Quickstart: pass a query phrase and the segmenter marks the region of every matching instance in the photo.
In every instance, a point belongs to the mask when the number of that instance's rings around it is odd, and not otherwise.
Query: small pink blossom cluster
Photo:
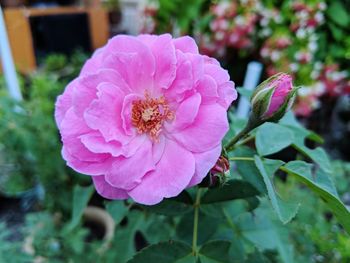
[[[311,78],[315,79],[313,84],[306,87],[302,87],[299,91],[299,96],[294,108],[297,115],[306,117],[310,115],[312,111],[320,107],[321,103],[321,98],[325,96],[332,97],[337,97],[342,95],[346,95],[350,94],[350,82],[349,77],[346,71],[339,71],[339,64],[328,64],[324,65],[317,61],[314,65]]]
[[[298,95],[297,100],[294,106],[294,111],[296,115],[304,117],[308,117],[315,109],[319,108],[321,104],[319,99],[324,93],[324,85],[320,82],[316,82],[313,84],[308,86],[304,86],[299,89],[298,91]]]
[[[291,3],[291,8],[295,14],[295,16],[290,27],[292,31],[303,35],[302,31],[297,30],[314,29],[323,23],[325,18],[323,12],[326,8],[326,3],[321,1],[314,5],[309,3],[307,4],[302,1],[295,1]]]
[[[349,93],[349,76],[335,64],[324,64],[324,61],[318,61],[319,44],[319,31],[326,21],[325,17],[327,6],[325,0],[314,1],[298,0],[288,0],[278,7],[267,4],[268,1],[260,0],[239,0],[235,1],[223,0],[216,0],[207,11],[201,9],[203,19],[199,22],[192,22],[193,31],[202,53],[225,60],[235,56],[229,55],[232,50],[237,50],[242,54],[259,54],[268,76],[272,76],[281,71],[286,72],[291,75],[297,85],[307,83],[301,92],[295,108],[298,115],[307,116],[321,104],[321,97],[325,96],[336,97]],[[208,21],[204,26],[202,21]]]
[[[259,24],[261,28],[258,33],[259,38],[263,39],[272,35],[273,32],[275,27],[283,23],[283,17],[285,17],[281,14],[281,10],[274,8],[266,7],[264,6],[260,8],[259,13]]]
[[[272,36],[266,40],[262,47],[260,51],[260,55],[265,63],[266,65],[266,69],[268,76],[276,75],[275,74],[280,71],[278,69],[286,71],[290,71],[289,64],[290,66],[290,60],[288,57],[286,50],[292,43],[292,38],[287,34],[277,35]]]
[[[270,76],[281,70],[292,72],[295,79],[299,79],[298,72],[302,68],[310,73],[305,75],[316,81],[315,73],[311,74],[312,68],[308,65],[313,61],[318,48],[317,42],[318,38],[315,31],[318,27],[324,23],[324,11],[326,7],[325,3],[321,1],[315,4],[298,1],[293,1],[287,7],[293,11],[293,15],[289,18],[290,24],[290,29],[293,34],[285,30],[285,24],[281,23],[282,18],[277,19],[281,15],[273,9],[270,10],[266,8],[264,12],[265,16],[259,21],[262,28],[261,32],[268,32],[259,36],[265,39],[264,43],[260,51],[261,56],[266,65],[268,75]],[[268,20],[267,17],[272,17],[265,14],[275,13],[276,18]]]
[[[325,65],[320,74],[319,79],[325,86],[325,93],[326,93],[331,96],[347,95],[350,94],[350,82],[349,77],[346,71],[340,71],[339,69],[339,65],[337,64],[331,64],[329,65]]]
[[[251,48],[253,44],[252,37],[256,30],[256,23],[258,19],[257,8],[260,1],[252,0],[228,1],[224,0],[212,5],[209,11],[210,14],[213,18],[209,25],[209,32],[200,35],[200,47],[203,52],[209,55],[223,56],[226,52],[226,48],[233,47],[231,48],[244,49]]]

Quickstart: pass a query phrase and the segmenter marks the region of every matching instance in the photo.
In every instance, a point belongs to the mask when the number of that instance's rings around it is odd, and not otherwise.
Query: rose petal
[[[199,110],[196,118],[193,124],[185,129],[177,133],[171,134],[184,148],[189,150],[193,152],[203,152],[211,149],[217,146],[218,142],[220,142],[228,130],[229,127],[227,119],[226,110],[222,107],[215,104],[209,105],[202,105]]]
[[[131,36],[119,35],[109,41],[104,51],[105,58],[103,62],[103,67],[111,68],[116,70],[121,73],[121,74],[127,82],[132,90],[137,91],[142,91],[153,88],[153,79],[155,72],[155,59],[149,47],[136,38]]]
[[[195,170],[195,161],[192,153],[186,150],[175,142],[170,140],[167,140],[162,158],[157,165],[154,171],[148,173],[142,180],[142,182],[128,193],[136,202],[148,205],[152,205],[160,202],[164,198],[168,198],[176,196],[182,192],[191,180]]]
[[[204,69],[204,60],[203,56],[195,54],[187,53],[185,55],[190,62],[191,62],[192,68],[193,81],[194,87],[198,84],[199,80],[203,78],[205,72]]]
[[[97,71],[101,68],[103,56],[103,53],[104,47],[103,47],[95,50],[91,58],[87,60],[83,66],[79,75],[80,76],[88,75],[97,73]]]
[[[86,134],[79,136],[79,137],[81,141],[87,149],[94,153],[109,153],[113,156],[116,157],[121,155],[123,151],[122,150],[122,145],[120,142],[114,141],[106,142],[106,141],[99,132],[93,132],[91,133]]]
[[[67,162],[67,165],[75,170],[80,173],[86,174],[91,176],[102,175],[111,168],[111,158],[108,158],[104,160],[100,160],[99,162],[94,162],[82,161],[77,158],[69,153],[66,148],[66,146],[63,146],[62,151],[62,155],[63,159]]]
[[[204,64],[204,73],[212,77],[216,82],[218,86],[227,82],[230,80],[229,74],[228,74],[227,70],[225,70],[218,65],[212,64]]]
[[[75,85],[76,85],[77,79],[76,79],[67,85],[67,86],[63,94],[57,97],[56,103],[55,106],[55,118],[57,126],[60,128],[60,124],[62,121],[65,115],[72,105],[73,90]]]
[[[194,85],[192,69],[192,65],[190,61],[186,59],[186,57],[182,52],[178,51],[176,52],[177,58],[177,65],[176,76],[172,84],[169,88],[168,90],[164,91],[166,98],[170,101],[181,101],[184,97],[184,92],[189,91],[187,90],[193,89]]]
[[[92,179],[97,192],[102,196],[105,198],[114,200],[115,199],[126,199],[129,197],[126,191],[121,189],[116,188],[112,186],[107,183],[104,176],[93,176]]]
[[[218,103],[222,106],[227,110],[230,105],[231,105],[232,101],[236,100],[238,95],[237,96],[237,92],[234,87],[235,87],[234,83],[231,81],[225,82],[227,83],[222,84],[218,87],[218,91],[219,97]]]
[[[160,160],[162,157],[164,152],[166,139],[165,136],[161,135],[158,139],[160,141],[156,142],[153,142],[152,150],[153,156],[154,164],[157,164]]]
[[[101,83],[98,87],[98,98],[93,101],[85,111],[84,118],[88,126],[92,129],[100,131],[104,138],[108,142],[114,140],[119,142],[123,144],[127,143],[131,139],[130,136],[126,135],[122,126],[121,114],[122,108],[123,99],[125,95],[122,90],[118,87],[108,83]]]
[[[126,96],[125,96],[122,107],[121,114],[122,126],[124,130],[125,134],[130,135],[130,136],[134,134],[135,134],[135,128],[132,123],[132,105],[134,101],[139,100],[143,100],[144,98],[145,97],[140,95],[134,94],[130,94]]]
[[[101,83],[110,83],[116,86],[124,92],[128,92],[130,90],[128,86],[124,81],[120,74],[114,70],[108,69],[102,69],[104,70],[99,70],[96,74],[79,77],[76,82],[74,82],[73,94],[73,98],[72,102],[76,113],[80,116],[82,116],[86,108],[90,105],[91,101],[95,99],[98,91],[97,88]]]
[[[219,98],[218,92],[217,89],[217,85],[214,79],[208,75],[204,75],[202,79],[198,82],[198,84],[196,88],[199,93],[201,94],[202,100],[202,104],[211,104],[216,102]]]
[[[176,48],[176,49],[180,50],[185,53],[189,53],[198,54],[198,47],[194,39],[188,36],[182,36],[184,37],[175,38],[173,42]]]
[[[221,153],[222,148],[220,143],[219,145],[211,150],[201,153],[194,153],[193,155],[195,159],[196,164],[195,169],[195,173],[190,182],[188,186],[189,187],[199,184],[204,178],[215,164],[217,161]]]
[[[176,74],[176,66],[177,60],[175,54],[175,48],[170,34],[164,34],[159,36],[149,35],[140,35],[138,38],[150,48],[155,58],[156,67],[154,79],[156,87],[166,89],[170,86],[174,79]]]
[[[99,162],[103,161],[111,155],[105,154],[97,154],[90,151],[84,146],[79,138],[79,136],[90,133],[91,131],[82,120],[83,119],[78,118],[73,109],[69,109],[61,123],[61,127],[60,131],[62,138],[64,144],[68,153],[78,159],[84,161],[95,162]]]
[[[164,123],[165,128],[170,132],[175,132],[184,129],[194,122],[195,119],[197,115],[201,101],[201,97],[199,93],[195,93],[194,95],[188,98],[181,102],[181,103],[177,109],[175,114],[175,118],[172,122],[168,122]]]
[[[142,177],[148,172],[154,170],[155,167],[153,162],[152,149],[152,144],[149,140],[145,140],[143,144],[135,154],[129,158],[121,157],[116,158],[113,162],[111,171],[106,174],[105,178],[108,183],[113,186],[123,189],[129,190],[134,187],[141,182]]]

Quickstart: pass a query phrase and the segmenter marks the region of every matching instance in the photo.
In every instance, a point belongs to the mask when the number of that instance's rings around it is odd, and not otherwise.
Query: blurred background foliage
[[[1,206],[6,203],[21,211],[12,215],[10,210],[0,210],[0,262],[89,262],[125,262],[133,257],[136,251],[156,242],[172,239],[190,243],[192,236],[192,211],[189,205],[175,203],[149,208],[126,201],[111,202],[104,200],[91,190],[89,177],[78,174],[67,167],[61,156],[61,144],[53,115],[55,98],[62,92],[67,83],[79,74],[79,70],[88,56],[78,50],[70,57],[54,54],[46,58],[38,71],[29,76],[19,76],[24,99],[20,104],[8,98],[2,78],[0,84],[0,190]],[[333,177],[341,199],[346,205],[350,206],[350,164],[339,159],[348,159],[349,106],[343,97],[349,88],[350,29],[349,1],[279,1],[269,0],[209,1],[201,0],[175,1],[160,0],[150,2],[145,11],[144,32],[172,32],[176,34],[192,34],[197,40],[203,53],[217,57],[230,72],[238,85],[242,81],[247,61],[258,60],[264,63],[266,77],[275,71],[285,70],[293,74],[297,85],[305,85],[305,92],[300,95],[296,113],[300,115],[304,124],[322,134],[327,149],[337,161],[332,161]],[[252,200],[245,199],[217,204],[208,204],[201,207],[199,230],[199,244],[205,244],[208,240],[219,239],[233,240],[228,249],[225,242],[219,244],[232,258],[234,262],[350,262],[350,238],[324,203],[307,189],[299,185],[293,177],[277,174],[273,180],[280,196],[303,201],[296,217],[285,227],[274,214],[266,196],[259,196],[257,209]],[[83,211],[88,204],[105,209],[116,225],[112,237],[106,238],[102,227],[91,223]],[[232,167],[232,178],[244,178],[243,170],[254,173],[245,163]],[[290,147],[278,153],[282,159],[289,160],[294,151]],[[202,262],[210,262],[211,252],[209,244],[202,252]],[[299,28],[291,32],[290,27],[304,18],[318,21],[294,26]],[[226,5],[225,11],[231,8],[232,14],[221,14],[219,6]],[[241,127],[243,120],[236,120],[232,129]],[[314,148],[315,142],[308,140],[307,144]],[[343,152],[337,142],[345,146]],[[309,108],[303,108],[304,101]],[[329,123],[334,124],[332,132]],[[195,194],[189,190],[189,196]],[[222,259],[217,262],[229,262]]]

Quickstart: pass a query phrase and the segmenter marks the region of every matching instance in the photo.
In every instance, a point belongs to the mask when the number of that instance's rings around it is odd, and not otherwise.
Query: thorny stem
[[[201,192],[201,188],[198,188],[194,205],[194,222],[193,233],[192,248],[192,252],[194,256],[197,256],[197,247],[198,229],[198,223],[199,211]]]

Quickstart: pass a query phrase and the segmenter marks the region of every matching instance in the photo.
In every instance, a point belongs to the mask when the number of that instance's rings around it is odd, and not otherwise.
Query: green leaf
[[[184,262],[183,260],[186,258],[190,259],[185,262],[191,262],[191,258],[193,258],[193,263],[195,262],[194,256],[191,256],[192,251],[190,246],[185,243],[178,241],[169,241],[167,242],[163,242],[153,245],[147,247],[143,249],[135,255],[132,259],[127,262],[130,263],[148,263],[152,262],[157,263],[155,262],[168,263],[175,263]]]
[[[146,225],[144,221],[143,223],[143,229],[140,230],[148,243],[149,244],[154,244],[159,242],[162,241],[172,239],[175,233],[174,224],[175,217],[168,217],[160,216],[157,214],[147,214],[146,216],[147,220],[147,224]]]
[[[93,186],[86,187],[82,187],[78,185],[74,187],[73,194],[73,200],[72,217],[71,221],[67,228],[67,231],[70,231],[77,226],[82,216],[83,212],[87,205],[94,191],[94,190]]]
[[[325,171],[329,173],[332,173],[332,169],[331,164],[326,152],[322,148],[318,147],[314,149],[310,149],[303,144],[297,143],[294,144],[294,145],[297,150],[308,157],[316,163]]]
[[[128,211],[128,208],[123,201],[111,201],[107,203],[106,203],[105,207],[106,207],[107,212],[111,215],[114,220],[115,224],[118,225],[122,220],[124,218]]]
[[[236,238],[232,238],[229,250],[229,255],[231,259],[235,262],[242,262],[244,261],[245,253],[244,243],[240,239]]]
[[[293,257],[291,247],[287,238],[287,235],[281,230],[286,229],[278,222],[276,222],[270,218],[270,210],[264,207],[260,207],[254,211],[254,214],[250,213],[245,213],[238,216],[234,221],[235,225],[239,230],[241,235],[246,239],[250,241],[257,246],[258,250],[268,250],[277,249],[281,258],[281,262],[288,263],[293,263]]]
[[[193,201],[191,197],[187,191],[183,191],[180,195],[174,198],[165,199],[160,203],[156,205],[150,206],[141,206],[145,209],[150,212],[169,216],[175,216],[183,214],[185,214],[192,211],[193,209]]]
[[[203,196],[201,200],[201,204],[206,204],[226,201],[238,199],[243,199],[251,197],[253,197],[259,194],[255,187],[253,187],[250,183],[240,180],[230,180],[225,184],[221,187],[212,189],[209,189]]]
[[[208,241],[215,233],[221,221],[221,219],[203,213],[199,213],[198,230],[198,239],[197,243],[202,244]],[[194,216],[193,212],[182,216],[176,228],[176,234],[179,240],[186,242],[189,244],[191,244],[193,236],[193,220]]]
[[[281,167],[283,171],[287,172],[288,174],[296,176],[299,180],[306,184],[309,188],[323,199],[329,208],[331,210],[348,233],[350,234],[350,213],[349,211],[339,198],[333,183],[330,178],[330,174],[321,169],[317,169],[315,173],[312,172],[312,165],[301,161],[292,161]]]
[[[350,20],[348,13],[346,11],[347,9],[341,1],[339,1],[333,0],[327,10],[327,14],[334,22],[340,26],[345,27],[349,24],[349,20]]]
[[[113,250],[116,254],[119,262],[125,262],[129,259],[134,255],[136,251],[135,244],[135,236],[137,231],[141,231],[144,228],[146,220],[144,214],[139,211],[133,210],[128,213],[127,218],[127,222],[126,226],[119,226],[115,232],[115,235],[113,241]]]
[[[294,142],[298,141],[299,142],[303,143],[305,138],[307,138],[318,143],[323,144],[324,142],[323,138],[314,132],[306,129],[298,122],[292,111],[288,111],[285,115],[279,122],[279,124],[290,129],[293,133],[294,137]]]
[[[203,245],[199,251],[199,255],[201,262],[202,263],[229,263],[233,262],[233,260],[230,256],[231,242],[223,240],[213,240],[215,241],[210,241],[207,243]]]
[[[236,162],[235,162],[237,170],[237,171],[233,170],[230,174],[236,174],[238,170],[238,172],[244,180],[248,182],[254,186],[261,194],[263,194],[267,193],[265,184],[261,176],[254,163],[255,162],[247,161],[238,161]],[[229,157],[240,156],[248,157],[252,157],[257,153],[251,149],[247,147],[243,146],[244,147],[239,147],[229,154]]]
[[[263,178],[267,189],[269,198],[271,202],[272,206],[278,217],[284,224],[288,223],[296,214],[300,205],[299,203],[287,202],[279,198],[279,197],[275,191],[272,181],[273,174],[277,168],[283,164],[283,161],[273,160],[269,160],[270,164],[270,169],[266,169],[265,165],[261,159],[257,156],[255,156],[255,163]],[[271,169],[272,162],[274,162],[273,166]],[[268,171],[270,172],[268,175]]]
[[[298,123],[294,121],[289,116],[289,119],[284,119],[281,124],[285,127],[289,129],[293,134],[293,142],[292,146],[305,156],[309,158],[319,165],[323,169],[328,172],[331,172],[331,165],[326,153],[322,148],[318,147],[314,149],[311,149],[305,146],[305,142],[304,142],[306,138],[310,139],[318,143],[323,143],[323,139],[319,136],[313,132],[308,130],[303,127]]]
[[[294,139],[293,134],[289,129],[278,124],[268,122],[258,128],[256,135],[256,147],[259,155],[263,156],[272,154],[278,152],[283,149],[291,145]]]
[[[341,41],[344,36],[343,35],[343,31],[338,27],[330,22],[329,21],[328,25],[335,40]]]
[[[271,261],[267,259],[262,253],[257,250],[253,253],[250,253],[248,256],[247,261],[246,259],[245,263],[268,263]]]

